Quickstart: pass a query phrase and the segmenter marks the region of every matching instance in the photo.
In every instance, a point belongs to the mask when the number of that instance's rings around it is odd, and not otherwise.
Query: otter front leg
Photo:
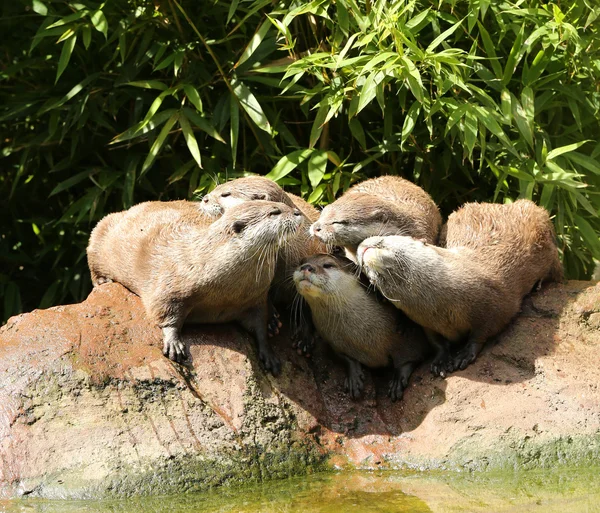
[[[318,336],[312,317],[312,313],[307,304],[301,306],[300,325],[295,327],[294,337],[295,341],[293,345],[297,350],[299,354],[309,357],[315,345]]]
[[[406,362],[396,367],[396,362],[394,362],[394,371],[392,380],[390,382],[387,395],[393,402],[402,399],[404,390],[408,387],[409,378],[418,364],[417,362]]]
[[[266,370],[270,372],[274,376],[280,375],[281,365],[279,358],[273,352],[269,345],[267,333],[268,311],[268,306],[265,301],[265,304],[249,310],[245,314],[239,321],[243,328],[250,332],[255,336],[258,352],[259,359]]]
[[[428,340],[435,350],[435,354],[431,364],[431,372],[434,376],[445,377],[446,372],[450,359],[449,342],[439,334],[429,329],[425,328],[424,329]]]
[[[187,354],[185,345],[181,338],[179,327],[171,326],[162,327],[163,337],[163,354],[176,362],[180,363],[187,359]]]
[[[364,387],[364,375],[362,365],[357,361],[346,355],[342,355],[347,365],[347,376],[345,380],[345,389],[353,399],[358,399],[362,394]]]
[[[268,315],[268,327],[267,325],[268,336],[271,337],[275,336],[279,334],[279,330],[282,326],[280,319],[280,315],[273,303],[269,298],[268,307],[269,312]]]
[[[446,368],[448,372],[452,372],[465,369],[476,360],[484,345],[487,337],[485,335],[477,334],[471,334],[467,342],[463,348],[459,350],[457,354],[453,358],[449,359]]]

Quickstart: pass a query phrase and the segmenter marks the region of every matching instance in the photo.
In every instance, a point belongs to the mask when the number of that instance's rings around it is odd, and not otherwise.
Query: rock
[[[295,354],[285,333],[273,342],[284,363],[281,376],[276,379],[260,370],[251,338],[232,326],[185,327],[184,335],[192,357],[186,366],[177,365],[162,356],[159,330],[148,324],[140,300],[118,284],[107,284],[95,289],[85,302],[12,317],[0,332],[0,498],[31,496],[53,498],[83,498],[197,491],[221,484],[264,480],[333,467],[474,470],[586,465],[600,458],[600,392],[598,382],[600,339],[600,284],[573,281],[565,285],[551,285],[525,301],[522,313],[474,365],[443,380],[431,377],[425,365],[415,374],[402,402],[392,404],[386,396],[387,370],[368,372],[364,399],[352,402],[343,391],[344,368],[324,346],[309,360]]]

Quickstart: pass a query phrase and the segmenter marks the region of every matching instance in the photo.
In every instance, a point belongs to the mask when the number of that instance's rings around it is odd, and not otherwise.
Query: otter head
[[[434,246],[428,244],[422,240],[406,236],[379,236],[366,238],[357,248],[357,260],[361,270],[365,272],[371,281],[376,284],[381,274],[392,274],[397,277],[410,279],[411,273],[417,273],[422,264],[426,265],[436,261],[438,256]]]
[[[259,254],[262,248],[278,247],[285,244],[289,238],[294,235],[303,222],[303,216],[299,210],[277,202],[258,200],[256,201],[244,202],[229,208],[219,220],[213,223],[216,229],[223,231],[231,239],[242,241],[243,245],[249,249],[253,248],[253,254]]]
[[[348,248],[355,248],[365,239],[374,235],[386,235],[399,233],[402,229],[398,225],[398,213],[390,206],[383,201],[379,201],[371,196],[357,193],[338,200],[324,208],[318,221],[311,226],[310,233],[327,244],[342,246]]]
[[[218,186],[208,194],[203,197],[201,204],[201,208],[203,212],[212,217],[220,217],[227,209],[245,202],[258,200],[267,201],[282,202],[289,206],[294,206],[282,189],[273,181],[263,177],[255,176],[236,179]]]
[[[356,276],[357,269],[354,263],[345,257],[328,254],[316,254],[303,260],[300,265],[295,271],[293,277],[298,293],[309,300],[313,298],[326,301],[331,298],[347,296],[353,287],[362,287]]]

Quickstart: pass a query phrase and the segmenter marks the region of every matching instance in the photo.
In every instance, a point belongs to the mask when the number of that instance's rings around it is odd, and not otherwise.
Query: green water
[[[156,512],[183,513],[213,512],[226,513],[288,512],[343,513],[350,512],[371,513],[434,512],[447,513],[472,512],[501,513],[505,512],[582,513],[600,512],[600,469],[579,470],[568,470],[503,474],[410,474],[394,472],[360,472],[320,474],[244,488],[223,488],[202,494],[167,497],[132,499],[120,501],[52,501],[30,500],[0,503],[0,512],[15,513],[89,513],[152,513]]]

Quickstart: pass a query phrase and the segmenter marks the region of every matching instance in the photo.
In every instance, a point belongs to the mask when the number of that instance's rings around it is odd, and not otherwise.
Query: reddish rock
[[[343,391],[344,367],[322,346],[309,361],[293,352],[285,333],[273,342],[284,363],[280,378],[265,375],[259,367],[251,339],[233,326],[188,327],[183,333],[192,357],[186,366],[176,365],[161,355],[160,331],[148,323],[139,299],[116,283],[97,287],[85,302],[13,317],[0,331],[0,496],[87,497],[176,492],[202,489],[224,483],[286,476],[325,467],[486,469],[584,464],[600,460],[600,393],[598,382],[600,339],[600,284],[572,281],[566,285],[553,285],[526,300],[522,314],[473,366],[444,380],[432,378],[425,367],[416,372],[402,402],[393,405],[386,396],[386,371],[368,373],[364,398],[352,402]]]

